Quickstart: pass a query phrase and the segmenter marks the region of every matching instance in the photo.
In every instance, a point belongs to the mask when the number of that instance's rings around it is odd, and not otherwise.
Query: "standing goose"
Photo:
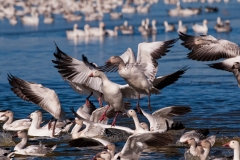
[[[9,83],[13,88],[10,89],[17,95],[17,96],[26,101],[30,101],[39,106],[44,110],[50,113],[56,120],[55,119],[55,123],[56,125],[57,120],[66,122],[66,116],[64,111],[61,106],[60,102],[57,95],[55,91],[45,87],[40,84],[35,83],[26,81],[21,79],[17,77],[12,75],[8,75],[8,79]]]
[[[51,148],[47,147],[44,145],[40,143],[39,145],[31,145],[25,148],[24,147],[26,146],[27,142],[27,136],[26,132],[22,131],[18,131],[15,136],[22,139],[20,143],[17,144],[14,148],[14,154],[24,155],[41,156],[45,156],[47,154],[52,152],[56,147],[56,145],[55,145]]]
[[[3,128],[4,130],[11,131],[15,131],[27,129],[30,127],[31,123],[30,119],[22,119],[13,121],[14,115],[12,111],[6,110],[8,111],[4,111],[6,112],[0,116],[2,117],[6,117],[9,119],[4,123]]]
[[[119,74],[128,84],[131,87],[139,94],[137,103],[138,111],[140,111],[139,106],[139,104],[140,94],[144,94],[148,95],[148,106],[151,111],[150,100],[150,95],[153,94],[158,94],[160,93],[159,88],[157,88],[153,85],[158,68],[158,64],[156,60],[160,58],[165,55],[169,51],[168,48],[172,47],[172,45],[179,39],[174,39],[167,41],[163,42],[141,43],[138,46],[138,54],[137,61],[133,52],[130,48],[126,49],[128,50],[120,56],[113,56],[107,61],[105,66],[99,67],[102,71],[107,71],[105,72],[114,71],[118,71]],[[176,81],[177,79],[173,80]]]
[[[146,112],[142,109],[141,110],[142,114],[147,118],[150,124],[150,129],[151,131],[155,131],[165,129],[167,129],[166,122],[167,120],[169,126],[172,126],[173,122],[173,116],[177,116],[185,114],[191,111],[191,108],[188,106],[171,106],[167,107],[160,109],[156,111],[152,114],[150,114]]]
[[[86,103],[89,107],[90,103],[88,99],[92,94],[95,98],[103,97],[104,100],[104,95],[102,95],[101,87],[100,86],[102,82],[99,78],[95,79],[89,79],[88,76],[91,72],[86,73],[85,70],[89,70],[89,66],[88,66],[83,62],[71,57],[60,50],[56,44],[56,53],[55,51],[54,55],[56,58],[56,60],[52,60],[53,63],[57,65],[53,66],[58,69],[58,71],[65,81],[67,81],[74,90],[78,93],[82,95],[89,95],[86,99]],[[100,106],[102,106],[102,99],[98,99],[99,101]],[[94,83],[91,82],[94,81]],[[85,75],[84,77],[82,76]]]

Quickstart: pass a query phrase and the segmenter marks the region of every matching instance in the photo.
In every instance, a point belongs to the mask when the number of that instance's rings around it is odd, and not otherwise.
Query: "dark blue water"
[[[128,20],[130,24],[135,26],[135,34],[128,36],[119,34],[118,37],[88,38],[84,38],[76,40],[69,40],[66,38],[65,31],[72,28],[74,23],[65,21],[60,15],[55,15],[55,23],[51,25],[42,24],[42,20],[38,27],[30,27],[23,26],[20,21],[16,26],[11,26],[6,19],[0,21],[0,93],[0,109],[11,109],[15,114],[15,118],[24,118],[39,107],[29,102],[26,102],[17,97],[10,89],[7,78],[7,74],[10,73],[25,80],[40,83],[47,87],[55,90],[58,95],[62,105],[69,117],[73,117],[68,107],[73,107],[76,109],[84,103],[86,96],[82,96],[74,92],[66,82],[64,82],[51,61],[54,59],[53,53],[55,50],[54,40],[60,49],[71,56],[81,60],[82,53],[87,56],[89,60],[101,65],[112,55],[120,55],[130,46],[137,54],[137,47],[138,43],[142,42],[163,41],[179,37],[176,32],[169,33],[165,33],[162,22],[166,20],[177,25],[178,20],[182,19],[183,23],[189,25],[190,30],[188,34],[194,34],[191,28],[191,24],[195,23],[201,23],[204,18],[208,19],[209,32],[207,33],[219,38],[227,39],[239,44],[240,38],[240,5],[237,1],[233,0],[228,3],[223,2],[210,4],[194,3],[186,3],[181,5],[184,7],[195,7],[211,5],[219,7],[219,13],[206,13],[203,11],[200,15],[188,17],[169,17],[166,9],[175,8],[175,5],[166,5],[161,2],[151,6],[150,14],[139,14],[123,15],[123,19],[115,20],[111,20],[109,15],[105,13],[104,21],[107,29],[113,29],[114,26],[122,24],[124,20]],[[239,97],[240,91],[234,76],[230,73],[209,68],[205,63],[190,60],[186,58],[188,51],[178,41],[167,55],[163,57],[159,60],[159,69],[157,75],[164,75],[169,74],[185,66],[191,67],[182,78],[174,84],[163,89],[160,95],[152,95],[151,100],[152,106],[154,110],[171,105],[190,105],[193,111],[174,120],[183,122],[187,129],[200,128],[208,128],[213,132],[220,131],[219,137],[220,141],[212,150],[225,150],[219,146],[222,144],[221,139],[224,136],[230,137],[237,136],[240,130],[239,119],[240,112],[239,101]],[[50,157],[56,159],[89,159],[102,149],[101,147],[95,148],[83,148],[79,150],[74,148],[67,147],[66,143],[60,141],[56,150]],[[146,152],[142,154],[142,159],[178,159],[183,156],[185,148],[171,148],[158,151]],[[147,18],[158,20],[158,34],[154,37],[143,37],[138,33],[137,29],[140,24],[141,20]],[[215,22],[218,15],[225,19],[230,19],[233,30],[230,34],[222,33],[216,33],[214,29]],[[108,73],[109,78],[116,83],[125,84],[124,80],[117,74]],[[133,124],[131,119],[117,121],[117,125],[125,125],[133,128]],[[147,98],[142,98],[140,102],[142,107],[147,109]],[[77,22],[82,29],[86,21],[82,20]],[[44,111],[44,119],[51,119],[49,114]],[[90,26],[98,26],[98,21],[90,22]],[[121,149],[123,143],[119,143],[117,148]],[[135,108],[136,101],[132,100],[132,104]],[[92,98],[96,105],[98,101]],[[141,121],[147,121],[142,116]]]

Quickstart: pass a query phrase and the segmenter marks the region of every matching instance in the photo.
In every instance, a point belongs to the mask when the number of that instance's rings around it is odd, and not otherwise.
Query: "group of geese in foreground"
[[[56,148],[56,146],[48,147],[42,144],[36,145],[31,145],[25,148],[27,141],[27,135],[32,136],[41,136],[52,137],[57,136],[62,132],[67,132],[70,130],[72,123],[76,123],[71,132],[72,140],[68,142],[71,147],[82,147],[102,145],[106,146],[107,150],[98,154],[93,158],[98,160],[127,159],[139,159],[141,153],[150,147],[159,147],[171,144],[180,137],[180,142],[190,144],[190,149],[185,152],[185,158],[193,157],[197,157],[202,160],[206,160],[211,148],[215,144],[216,134],[206,138],[209,130],[195,130],[187,132],[182,135],[184,128],[184,124],[173,122],[173,117],[185,114],[191,111],[190,106],[171,106],[160,109],[151,114],[148,113],[141,108],[139,102],[141,97],[148,96],[148,107],[150,111],[152,110],[150,98],[151,94],[159,94],[161,89],[176,82],[186,71],[189,67],[184,67],[170,74],[163,76],[156,76],[158,69],[158,64],[157,60],[164,56],[178,39],[175,39],[161,42],[141,43],[138,46],[137,58],[129,47],[121,56],[113,56],[107,61],[105,65],[97,67],[95,63],[89,62],[87,58],[83,55],[81,61],[70,56],[60,50],[56,44],[55,60],[52,61],[60,74],[70,85],[75,91],[83,95],[88,95],[85,104],[76,111],[72,108],[70,108],[73,113],[76,117],[74,121],[66,118],[66,115],[54,90],[45,87],[40,84],[26,81],[10,74],[8,76],[9,83],[12,87],[11,90],[20,98],[38,105],[44,110],[48,112],[54,117],[54,122],[50,121],[47,125],[42,126],[42,112],[38,110],[30,114],[31,121],[25,119],[13,121],[13,112],[7,111],[1,113],[1,118],[5,117],[6,123],[2,126],[6,130],[19,132],[15,135],[23,140],[14,147],[14,151],[8,154],[8,158],[16,154],[42,156],[51,152]],[[184,34],[180,32],[179,35],[183,45],[191,51],[188,55],[189,59],[201,61],[210,61],[228,57],[225,61],[211,64],[209,66],[215,68],[233,72],[239,84],[240,83],[239,72],[239,48],[237,44],[226,40],[219,40],[210,35],[198,36],[192,36]],[[115,125],[118,115],[122,118],[132,117],[135,125],[135,130],[122,126]],[[122,85],[110,81],[104,72],[117,72],[128,84]],[[239,144],[235,139],[224,145],[234,149],[234,160],[239,160]],[[121,151],[115,154],[115,146],[113,143],[117,141],[127,141]],[[136,109],[131,109],[131,103],[124,101],[127,99],[138,99]],[[92,102],[89,99],[92,95],[98,99],[100,108],[96,109]],[[150,126],[147,123],[138,121],[137,113],[142,114],[148,119]],[[108,125],[109,118],[114,118],[112,124]],[[86,128],[80,131],[84,123]],[[0,151],[6,155],[5,150]],[[103,106],[103,100],[107,105]],[[22,129],[28,129],[27,133]]]

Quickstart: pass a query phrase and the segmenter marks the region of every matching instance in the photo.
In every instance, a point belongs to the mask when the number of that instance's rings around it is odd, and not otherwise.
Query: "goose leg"
[[[150,95],[152,94],[148,93],[148,107],[151,112],[152,110],[152,108],[150,102]]]
[[[57,119],[55,119],[54,122],[52,134],[53,138],[54,137],[56,124],[57,123]]]
[[[116,120],[119,113],[120,112],[117,112],[112,123],[111,127],[115,126]]]
[[[90,105],[89,98],[92,96],[93,92],[89,93],[91,94],[86,98],[86,104],[89,108]]]
[[[98,99],[98,100],[100,107],[103,107],[102,102],[102,95],[104,94],[101,93]]]
[[[137,107],[138,113],[142,112],[140,110],[139,99],[140,101],[140,94],[138,94]]]
[[[100,122],[106,118],[106,115],[107,111],[110,107],[110,105],[108,105],[105,111],[102,115],[99,120],[100,120]]]

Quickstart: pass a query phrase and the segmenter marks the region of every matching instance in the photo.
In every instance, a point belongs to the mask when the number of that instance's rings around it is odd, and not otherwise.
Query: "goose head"
[[[100,77],[102,72],[97,70],[93,71],[89,76],[90,77]]]
[[[205,18],[203,21],[203,25],[207,25],[208,22]]]
[[[145,24],[145,20],[142,20],[141,22],[141,26],[144,26]]]
[[[75,29],[79,28],[78,27],[78,24],[74,24],[73,27]]]
[[[106,64],[115,64],[117,65],[124,60],[120,59],[122,58],[118,56],[114,56],[110,57],[110,58],[107,62],[106,60]]]
[[[152,24],[153,26],[157,24],[157,21],[156,20],[152,20]]]
[[[149,128],[147,123],[143,122],[140,123],[141,128],[142,128],[147,131],[149,131]]]
[[[196,142],[194,138],[189,138],[191,139],[187,139],[184,143],[185,143],[191,146],[192,145],[196,145]]]
[[[182,26],[182,21],[180,20],[179,19],[178,24],[179,27]]]
[[[149,20],[150,22],[149,18],[146,18],[145,22],[147,22],[145,24],[149,25]]]
[[[18,131],[14,136],[14,137],[23,138],[27,137],[27,135],[25,131]]]
[[[203,147],[205,149],[210,149],[211,147],[211,143],[207,140],[202,140],[199,145]]]
[[[118,31],[119,29],[118,25],[117,27],[116,25],[114,28],[114,31]]]
[[[111,151],[115,151],[116,146],[112,143],[111,143],[107,145],[103,148],[110,150]]]
[[[219,24],[223,23],[221,21],[221,18],[219,17],[217,17],[217,23]]]
[[[234,62],[232,68],[233,69],[240,69],[240,63],[238,62]]]
[[[164,26],[167,27],[168,26],[168,22],[166,21],[164,21]]]
[[[104,159],[105,160],[111,160],[111,156],[109,152],[105,151],[103,151],[102,153],[101,151],[100,157]]]
[[[3,115],[2,113],[1,117],[13,117],[13,112],[9,110],[7,110]]]
[[[223,145],[223,146],[228,147],[234,149],[238,149],[239,147],[239,142],[235,140],[231,140],[231,141]]]
[[[128,21],[124,21],[124,26],[128,26]]]
[[[105,23],[104,22],[100,22],[99,24],[99,28],[103,28],[105,25]]]
[[[133,110],[129,110],[128,113],[129,116],[132,117],[136,117],[137,115],[135,111]]]
[[[36,111],[31,113],[29,117],[29,118],[34,119],[39,119],[37,118],[42,117],[42,112],[38,110],[36,110]]]

